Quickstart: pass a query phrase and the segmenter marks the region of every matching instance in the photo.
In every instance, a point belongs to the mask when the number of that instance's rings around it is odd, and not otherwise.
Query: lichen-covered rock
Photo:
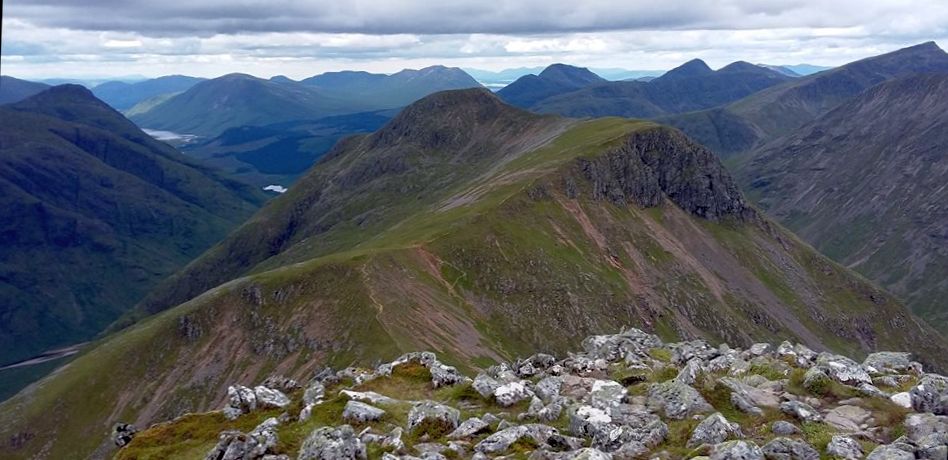
[[[792,416],[804,422],[817,422],[822,421],[823,418],[818,411],[808,404],[798,401],[786,401],[780,405],[780,410],[784,413]]]
[[[342,415],[343,420],[350,423],[362,424],[367,422],[380,420],[386,413],[385,411],[365,403],[353,400],[349,400],[345,406]]]
[[[472,384],[472,386],[481,396],[486,398],[492,396],[495,390],[501,386],[500,382],[486,374],[482,373],[477,375]]]
[[[305,440],[300,449],[298,460],[345,460],[366,459],[367,455],[365,446],[355,433],[351,426],[345,425],[338,427],[321,427],[314,430]]]
[[[498,404],[505,407],[511,406],[525,400],[531,399],[534,395],[533,391],[528,388],[529,382],[525,381],[516,381],[501,385],[494,390],[493,395]]]
[[[863,458],[864,454],[860,444],[849,436],[838,435],[834,435],[831,440],[827,445],[826,451],[829,456],[837,458],[841,460],[858,460]]]
[[[610,408],[615,407],[621,404],[627,393],[626,388],[617,382],[608,380],[595,380],[586,398],[586,402],[594,407],[605,408]]]
[[[863,367],[871,374],[921,373],[921,365],[911,360],[911,354],[903,352],[876,352],[867,356],[863,363]]]
[[[918,412],[930,412],[937,415],[948,415],[948,377],[934,374],[925,374],[920,379],[916,386],[910,390],[913,408]]]
[[[866,383],[871,384],[872,380],[866,369],[860,364],[846,357],[825,352],[819,354],[817,358],[817,365],[832,378],[838,382],[849,385],[855,386],[861,383]]]
[[[261,385],[256,387],[253,389],[256,399],[256,406],[262,408],[283,408],[287,406],[291,403],[290,399],[283,393],[279,390],[273,389]]]
[[[765,458],[769,460],[820,460],[820,454],[815,448],[804,441],[784,437],[780,437],[770,441],[762,447]]]
[[[718,444],[713,447],[710,456],[710,460],[764,460],[763,450],[758,445],[750,441],[744,441],[738,440],[736,441],[730,441]]]
[[[122,447],[131,442],[132,440],[138,432],[138,429],[133,424],[120,422],[112,425],[112,442],[117,446]]]
[[[267,457],[271,450],[276,447],[278,440],[276,431],[279,421],[275,418],[269,418],[263,422],[247,434],[236,431],[225,431],[220,434],[218,444],[205,456],[205,460],[261,460]]]
[[[889,445],[880,445],[873,450],[866,458],[866,460],[914,460],[916,456],[912,453]]]
[[[256,396],[253,390],[247,387],[240,385],[228,386],[228,402],[223,411],[224,416],[229,420],[233,420],[243,414],[249,413],[256,409],[257,405]]]
[[[721,443],[727,440],[743,437],[740,425],[729,422],[721,413],[716,413],[709,416],[696,426],[686,445],[687,447],[692,448],[705,444],[713,445]]]
[[[265,387],[275,389],[285,393],[294,391],[302,387],[300,385],[296,380],[280,375],[273,375],[264,380],[261,385]]]
[[[529,460],[614,460],[612,455],[593,448],[582,448],[563,452],[552,452],[544,450],[535,451],[529,458]]]
[[[801,432],[800,429],[791,423],[782,420],[774,421],[771,427],[771,432],[778,436],[788,436],[798,434]]]
[[[477,417],[473,417],[466,420],[462,423],[453,431],[448,435],[448,439],[465,439],[470,438],[478,434],[489,431],[490,427],[488,423]]]
[[[484,454],[497,454],[506,452],[513,444],[523,438],[528,438],[536,445],[541,446],[547,444],[547,440],[552,436],[557,433],[555,429],[546,425],[534,424],[529,425],[519,425],[510,427],[492,434],[474,446],[474,450]]]
[[[408,414],[408,431],[414,433],[420,433],[425,432],[435,435],[446,434],[456,430],[459,424],[460,410],[432,401],[422,401],[414,404]]]
[[[711,412],[713,408],[701,395],[698,391],[688,385],[672,380],[655,384],[651,384],[648,389],[647,405],[650,409],[671,419],[680,420],[698,414]]]

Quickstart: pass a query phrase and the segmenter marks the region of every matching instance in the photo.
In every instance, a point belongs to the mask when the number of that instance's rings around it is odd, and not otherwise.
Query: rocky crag
[[[545,353],[497,365],[471,378],[440,362],[432,352],[415,352],[376,367],[320,371],[305,386],[285,377],[272,376],[253,388],[236,384],[228,388],[227,404],[221,411],[183,416],[140,432],[125,423],[116,424],[113,438],[120,447],[116,459],[203,458],[210,460],[253,460],[505,458],[554,459],[710,458],[714,460],[921,459],[944,460],[948,454],[948,377],[929,373],[906,352],[871,353],[862,363],[831,353],[818,353],[802,345],[757,343],[744,350],[697,340],[665,344],[656,336],[633,328],[619,334],[592,336],[582,342],[583,351],[558,358]]]

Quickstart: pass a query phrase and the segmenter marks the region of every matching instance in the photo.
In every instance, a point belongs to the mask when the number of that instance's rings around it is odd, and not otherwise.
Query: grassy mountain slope
[[[536,350],[565,351],[590,331],[613,331],[627,323],[670,337],[701,336],[743,345],[759,338],[791,338],[812,346],[861,353],[873,348],[911,349],[944,367],[945,340],[913,318],[889,296],[822,257],[750,209],[715,156],[673,129],[621,118],[580,121],[534,115],[508,107],[484,90],[441,92],[412,105],[378,132],[343,141],[288,193],[270,203],[236,233],[184,270],[151,305],[199,296],[118,333],[45,380],[0,406],[0,439],[17,440],[0,448],[6,457],[107,455],[111,450],[104,437],[116,419],[141,424],[222,405],[227,384],[256,382],[274,372],[301,378],[328,364],[337,367],[391,358],[405,350],[430,349],[465,370]]]
[[[0,204],[4,218],[0,228],[0,364],[4,364],[37,354],[45,349],[87,340],[135,304],[153,285],[210,247],[255,210],[264,197],[241,184],[226,180],[192,163],[168,145],[155,141],[82,87],[68,85],[54,88],[0,110]]]
[[[336,114],[364,111],[365,107],[336,96],[328,95],[311,87],[296,83],[281,83],[265,80],[242,74],[231,74],[198,83],[186,91],[158,104],[149,110],[132,116],[132,120],[142,127],[212,137],[220,134],[228,128],[250,125],[264,125],[288,121],[307,119],[316,119]]]
[[[608,82],[590,86],[574,91],[558,93],[527,106],[532,110],[544,113],[553,113],[569,116],[598,117],[604,116],[655,117],[666,114],[700,110],[725,104],[761,90],[790,80],[792,78],[772,70],[742,62],[736,62],[716,71],[711,70],[703,61],[693,60],[648,82],[634,81]]]
[[[948,326],[948,311],[943,300],[948,293],[948,206],[948,111],[948,73],[901,78],[877,85],[812,122],[756,151],[751,158],[737,165],[738,176],[748,190],[769,213],[825,254],[874,280],[902,298],[920,315],[945,331]]]
[[[750,95],[721,108],[660,118],[660,122],[673,125],[724,157],[747,151],[788,133],[832,109],[872,86],[890,79],[921,73],[948,71],[948,55],[932,41],[889,53],[861,60],[836,68],[793,80]]]
[[[42,83],[18,79],[13,77],[0,75],[0,104],[6,104],[20,101],[48,89],[49,85]]]
[[[119,81],[112,81],[100,84],[91,89],[94,95],[114,108],[121,111],[125,111],[148,99],[164,95],[183,92],[205,79],[201,78],[178,75],[170,75],[138,82],[130,83]]]

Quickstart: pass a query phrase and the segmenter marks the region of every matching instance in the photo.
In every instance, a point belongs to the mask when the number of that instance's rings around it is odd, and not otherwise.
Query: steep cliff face
[[[689,140],[679,132],[671,130],[650,130],[633,134],[618,148],[594,160],[581,162],[586,178],[593,184],[595,198],[607,198],[617,204],[627,200],[643,207],[657,207],[666,197],[683,210],[693,215],[711,220],[718,220],[729,217],[744,220],[754,216],[754,211],[746,205],[736,184],[722,166],[713,153]]]
[[[673,129],[624,119],[580,121],[536,116],[502,105],[483,91],[438,94],[406,112],[412,123],[397,119],[376,134],[345,141],[294,188],[270,204],[238,231],[175,278],[178,287],[159,298],[187,301],[120,332],[41,383],[0,406],[0,437],[27,440],[1,451],[12,458],[110,452],[106,436],[116,418],[142,426],[187,412],[221,407],[233,382],[257,382],[275,371],[302,381],[325,364],[338,368],[394,358],[401,352],[428,348],[465,371],[543,350],[564,354],[587,335],[630,324],[669,338],[707,338],[742,345],[773,338],[795,340],[817,350],[833,349],[859,355],[875,349],[913,349],[923,361],[944,367],[945,340],[913,317],[890,296],[815,253],[785,231],[750,212],[717,160]],[[53,406],[58,412],[55,426],[47,415]],[[460,122],[468,126],[469,133],[454,133]],[[70,389],[91,388],[79,395]]]

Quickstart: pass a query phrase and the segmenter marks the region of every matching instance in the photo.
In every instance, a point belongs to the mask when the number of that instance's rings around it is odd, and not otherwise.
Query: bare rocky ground
[[[228,404],[219,412],[187,416],[137,432],[132,426],[117,424],[114,438],[122,447],[116,458],[204,458],[211,460],[485,458],[565,459],[708,458],[714,460],[921,459],[944,460],[948,454],[948,377],[928,373],[906,352],[871,353],[863,362],[785,342],[776,346],[760,342],[745,351],[699,340],[664,344],[658,337],[633,328],[618,334],[587,337],[582,351],[560,359],[545,353],[494,366],[471,378],[440,362],[432,352],[411,353],[372,369],[324,370],[304,385],[283,377],[272,377],[254,387],[230,386]],[[202,427],[235,424],[254,428],[199,435]]]

